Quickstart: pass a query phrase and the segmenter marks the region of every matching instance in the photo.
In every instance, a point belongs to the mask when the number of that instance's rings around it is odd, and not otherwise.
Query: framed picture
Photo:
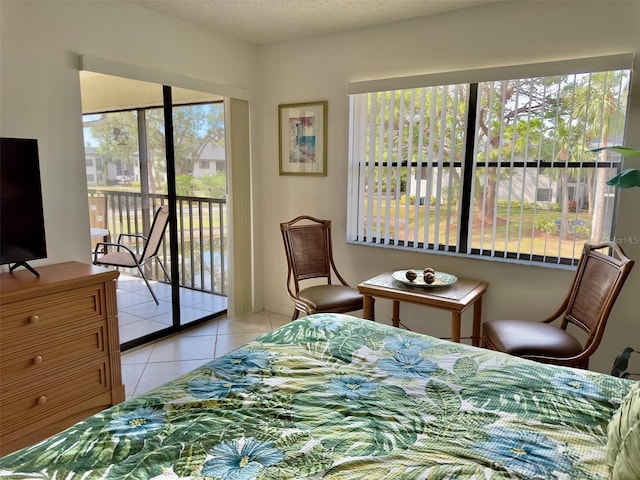
[[[296,175],[327,176],[327,117],[328,101],[319,101],[317,102],[279,105],[279,175]]]

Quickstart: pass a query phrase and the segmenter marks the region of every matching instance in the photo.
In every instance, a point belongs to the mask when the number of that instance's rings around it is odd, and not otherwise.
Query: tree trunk
[[[606,201],[605,192],[606,194],[607,169],[601,168],[597,168],[595,178],[596,186],[595,184],[594,204],[592,217],[591,236],[591,242],[598,243],[603,240],[604,226],[604,217]]]
[[[561,207],[561,238],[565,240],[570,240],[570,235],[568,222],[569,210],[569,199],[568,176],[568,172],[564,168],[560,175],[561,181],[562,196]]]
[[[496,195],[496,167],[489,167],[488,170],[487,182],[485,200],[483,216],[483,220],[484,224],[488,226],[492,226],[494,222],[495,197]]]
[[[593,188],[594,176],[593,174],[589,174],[587,178],[587,185],[588,205],[588,209],[589,217],[591,218],[593,214],[593,207],[594,201]]]

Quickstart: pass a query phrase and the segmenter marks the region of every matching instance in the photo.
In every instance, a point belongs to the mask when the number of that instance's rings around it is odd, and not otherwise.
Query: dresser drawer
[[[0,353],[0,376],[2,380],[1,393],[8,388],[16,388],[16,385],[29,384],[36,378],[48,375],[58,369],[63,369],[74,364],[107,355],[106,338],[106,326],[104,322],[100,324],[93,324],[85,325],[62,335],[54,330],[44,337],[48,339],[24,344],[17,342],[12,343],[10,347],[4,345]]]
[[[40,276],[36,277],[26,270],[0,273],[0,456],[34,443],[124,399],[124,389],[121,379],[116,293],[116,280],[119,272],[77,262],[67,262],[38,268]]]
[[[108,364],[106,359],[102,361],[94,361],[67,371],[51,379],[3,392],[0,398],[0,410],[2,414],[2,422],[0,427],[3,434],[16,429],[27,419],[32,423],[61,411],[66,411],[69,416],[73,415],[75,405],[90,397],[99,395],[109,391],[110,387]]]
[[[54,331],[77,325],[80,319],[84,324],[106,318],[103,285],[99,284],[85,287],[70,291],[53,294],[19,302],[3,304],[0,320],[0,334],[3,347],[10,342],[20,341],[19,337],[26,338],[27,336],[34,341],[45,339]]]

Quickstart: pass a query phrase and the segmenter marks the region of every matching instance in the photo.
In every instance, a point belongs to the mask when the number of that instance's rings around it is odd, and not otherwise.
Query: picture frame
[[[327,122],[328,100],[314,102],[289,104],[279,104],[279,175],[327,176]]]

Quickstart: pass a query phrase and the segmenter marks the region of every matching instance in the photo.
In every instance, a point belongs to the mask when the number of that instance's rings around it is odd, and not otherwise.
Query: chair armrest
[[[132,237],[141,239],[145,241],[147,240],[147,237],[141,234],[137,234],[121,233],[118,237],[118,244],[121,244],[121,238],[124,237]]]
[[[136,258],[136,253],[130,248],[125,245],[117,243],[104,242],[100,242],[96,244],[93,254],[94,256],[93,263],[96,264],[98,257],[98,253],[107,254],[108,252],[108,247],[116,247],[118,252],[121,248],[127,251],[135,260]]]

